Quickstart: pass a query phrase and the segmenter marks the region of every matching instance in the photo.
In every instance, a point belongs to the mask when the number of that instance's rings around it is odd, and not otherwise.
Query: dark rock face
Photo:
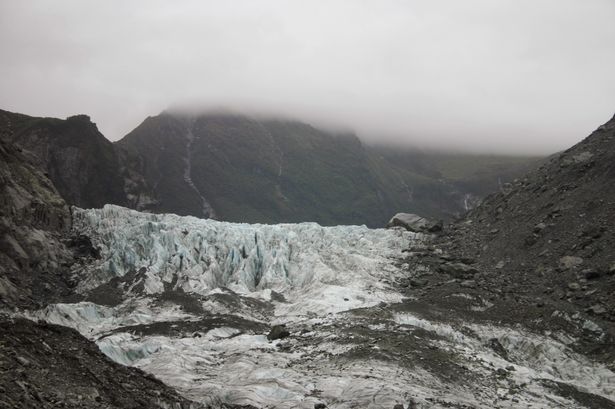
[[[83,235],[79,235],[75,237],[71,237],[67,243],[69,247],[73,249],[74,254],[79,257],[89,257],[95,259],[100,258],[100,251],[98,248],[94,247],[89,237]]]
[[[608,272],[615,262],[615,231],[613,224],[615,217],[615,116],[584,140],[571,148],[552,157],[546,164],[523,178],[514,181],[506,191],[490,196],[478,207],[470,212],[462,223],[453,226],[453,242],[448,248],[452,254],[476,258],[479,268],[494,285],[529,298],[542,299],[546,296],[552,300],[562,301],[611,321],[615,321],[615,299],[611,296],[615,290],[615,281]]]
[[[11,307],[16,306],[27,306],[57,297],[68,289],[66,270],[66,265],[72,263],[72,254],[61,240],[70,228],[70,215],[69,208],[59,195],[52,184],[41,171],[36,168],[20,149],[0,140],[0,305]]]
[[[120,164],[118,155],[112,143],[104,137],[86,115],[73,116],[65,120],[50,118],[37,118],[1,111],[5,126],[2,133],[2,139],[34,154],[40,168],[46,172],[58,191],[68,204],[86,208],[93,207],[101,207],[107,203],[122,205],[129,205],[124,189],[124,180],[120,172]]]
[[[64,327],[42,323],[37,323],[23,319],[11,319],[0,316],[0,354],[1,359],[0,384],[0,407],[5,408],[118,408],[167,408],[196,409],[204,406],[186,400],[169,387],[138,369],[126,367],[113,362],[100,351],[95,344],[86,339],[74,330]]]

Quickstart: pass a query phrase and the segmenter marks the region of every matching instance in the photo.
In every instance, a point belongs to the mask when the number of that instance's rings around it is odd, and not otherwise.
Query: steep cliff
[[[0,303],[6,306],[26,305],[59,295],[67,286],[68,277],[64,275],[66,264],[72,259],[72,254],[62,241],[63,236],[70,230],[70,216],[69,209],[48,178],[32,164],[32,159],[16,147],[0,141]]]
[[[39,167],[45,171],[61,195],[68,204],[86,208],[102,206],[107,203],[129,205],[124,190],[124,180],[120,173],[120,165],[118,155],[112,143],[104,137],[86,115],[77,115],[64,120],[53,118],[37,118],[0,111],[0,124],[4,124],[2,138],[6,141],[33,153]]]

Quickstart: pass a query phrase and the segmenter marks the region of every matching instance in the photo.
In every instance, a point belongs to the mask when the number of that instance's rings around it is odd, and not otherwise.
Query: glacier
[[[171,215],[152,215],[107,204],[103,209],[84,210],[75,208],[73,212],[73,228],[81,234],[88,235],[101,250],[101,260],[83,270],[78,290],[84,292],[116,277],[123,277],[130,271],[141,270],[143,277],[134,286],[141,284],[146,294],[162,293],[168,284],[175,290],[205,295],[216,288],[225,287],[243,294],[273,290],[293,299],[298,298],[308,301],[303,307],[330,311],[347,309],[399,298],[386,289],[386,280],[395,270],[390,260],[407,247],[410,241],[419,239],[421,234],[400,230],[370,229],[364,226],[322,227],[315,223],[268,225],[230,223]],[[346,302],[339,303],[344,297],[349,298]]]
[[[429,315],[407,308],[412,296],[401,292],[398,282],[410,274],[400,258],[405,249],[430,245],[428,236],[397,229],[369,229],[364,226],[323,227],[313,223],[266,225],[232,223],[166,214],[147,214],[107,204],[103,209],[73,209],[74,233],[87,235],[100,250],[100,258],[78,268],[78,290],[87,300],[71,304],[52,304],[28,316],[72,327],[97,343],[99,349],[116,362],[144,369],[191,399],[216,407],[225,404],[252,405],[261,408],[312,408],[320,402],[331,408],[391,408],[397,404],[417,408],[474,407],[478,408],[549,407],[578,408],[579,402],[556,392],[557,385],[571,384],[583,392],[615,400],[615,374],[606,366],[589,360],[570,349],[573,340],[557,334],[548,335],[492,323],[467,322],[454,311]],[[86,297],[99,290],[120,292],[120,301],[103,306]],[[283,339],[267,340],[269,328],[283,323],[292,336]],[[494,339],[507,354],[503,356],[488,345]]]

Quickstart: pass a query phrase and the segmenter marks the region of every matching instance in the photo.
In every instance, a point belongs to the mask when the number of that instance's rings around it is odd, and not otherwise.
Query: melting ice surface
[[[404,273],[396,260],[412,241],[422,241],[422,236],[399,230],[370,229],[359,226],[322,227],[313,223],[270,225],[237,224],[170,215],[145,214],[111,205],[97,210],[74,209],[74,230],[87,235],[101,248],[101,259],[83,268],[79,290],[84,294],[102,284],[122,290],[121,304],[107,307],[90,302],[51,305],[35,316],[75,328],[97,342],[102,351],[119,363],[135,366],[151,373],[194,400],[214,405],[218,403],[249,404],[259,407],[313,408],[315,403],[326,403],[329,408],[391,408],[396,404],[416,404],[418,408],[458,407],[550,407],[579,408],[579,403],[554,393],[544,382],[568,382],[586,392],[615,400],[615,376],[607,367],[590,362],[572,352],[565,342],[510,328],[431,321],[406,312],[394,312],[380,303],[393,307],[404,300],[393,284]],[[292,337],[269,342],[266,335],[271,325],[285,323]],[[189,309],[168,294],[188,294],[198,307]],[[509,355],[506,359],[486,345],[494,338]]]

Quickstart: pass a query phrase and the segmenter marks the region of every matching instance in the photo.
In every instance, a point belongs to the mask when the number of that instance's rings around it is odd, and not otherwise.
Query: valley
[[[613,305],[609,296],[613,284],[612,263],[607,248],[613,237],[606,220],[597,215],[608,214],[610,154],[615,122],[609,121],[580,144],[550,159],[524,177],[505,183],[497,176],[498,191],[479,204],[474,199],[500,171],[516,173],[517,159],[483,157],[494,172],[450,154],[419,155],[410,163],[399,153],[381,151],[373,157],[355,137],[329,137],[307,126],[308,136],[288,137],[296,125],[276,123],[256,124],[244,118],[206,117],[189,123],[166,117],[148,121],[127,140],[108,148],[122,166],[107,168],[123,180],[124,198],[114,205],[99,189],[93,197],[74,188],[56,190],[54,178],[66,179],[74,167],[59,166],[63,159],[81,164],[93,152],[57,145],[47,121],[8,116],[1,142],[3,184],[0,301],[0,322],[7,330],[2,345],[6,372],[0,383],[7,393],[0,401],[6,407],[27,407],[36,400],[42,408],[66,401],[70,407],[124,407],[136,401],[147,407],[214,408],[508,408],[512,407],[615,408]],[[348,212],[344,183],[355,186],[360,197],[367,176],[357,167],[347,175],[338,157],[340,146],[356,162],[378,170],[378,180],[397,184],[403,197],[413,203],[426,192],[407,174],[419,175],[427,183],[448,173],[449,183],[467,183],[454,204],[470,210],[461,220],[426,228],[352,225],[353,217],[372,217],[375,213]],[[320,210],[348,224],[300,222],[308,213],[298,212],[293,223],[257,223],[256,209],[276,209],[278,216],[286,214],[275,202],[282,200],[289,211],[308,196],[287,190],[302,175],[319,177],[317,197],[330,198],[305,212]],[[236,191],[224,180],[203,177],[203,168],[216,175],[216,166],[248,187]],[[241,213],[248,223],[219,220],[233,218],[220,203],[249,203]],[[51,144],[48,156],[27,150],[21,139]],[[249,134],[258,142],[234,158],[230,149]],[[100,381],[116,370],[120,374],[122,393],[108,388],[115,380]],[[81,199],[111,202],[89,208],[68,205]],[[51,124],[80,127],[90,122],[81,117]],[[146,161],[139,145],[157,131]],[[288,144],[313,142],[320,137],[319,147],[290,148]],[[330,186],[324,180],[340,171],[346,176]],[[323,176],[298,165],[316,163]],[[237,192],[251,191],[254,199],[245,202]],[[554,217],[551,203],[557,197],[562,204]],[[577,213],[577,209],[596,212],[590,220]],[[574,180],[585,187],[581,195],[569,183]],[[60,367],[72,380],[60,384]],[[33,369],[47,365],[45,378]],[[10,374],[16,370],[23,379],[15,383]],[[318,149],[330,147],[331,161]],[[181,211],[165,213],[163,203]],[[572,236],[557,233],[565,225]],[[542,261],[525,264],[529,256]],[[578,246],[569,237],[583,238]]]

